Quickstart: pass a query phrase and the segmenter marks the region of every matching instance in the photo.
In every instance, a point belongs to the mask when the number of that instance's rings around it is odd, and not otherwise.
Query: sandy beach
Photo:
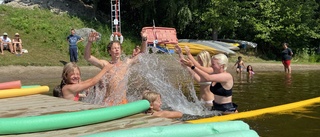
[[[1,66],[0,69],[1,78],[0,76],[0,82],[15,80],[19,79],[20,80],[27,80],[40,81],[48,79],[60,79],[63,67],[61,66]],[[283,65],[279,63],[246,63],[246,65],[252,65],[255,72],[256,71],[284,71],[283,69]],[[318,63],[317,65],[311,64],[293,64],[291,65],[293,74],[295,71],[316,70],[320,70],[320,66]],[[88,78],[93,76],[98,73],[100,69],[94,66],[80,66],[80,68],[82,72],[82,77],[84,78]],[[231,72],[236,70],[232,68],[233,64],[229,64],[228,71]]]

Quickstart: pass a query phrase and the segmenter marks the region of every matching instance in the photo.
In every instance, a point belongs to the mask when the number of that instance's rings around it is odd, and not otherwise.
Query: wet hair
[[[143,94],[142,99],[147,100],[148,100],[150,104],[154,102],[160,95],[161,98],[161,94],[159,94],[159,93],[147,90],[146,90],[142,92],[144,93]]]
[[[210,53],[207,51],[202,51],[196,56],[201,59],[202,62],[204,67],[210,67],[211,65],[211,60]]]
[[[238,60],[242,59],[242,57],[240,56],[238,56]]]
[[[111,49],[114,43],[118,43],[120,46],[121,51],[122,50],[122,46],[120,42],[121,41],[113,40],[115,41],[110,41],[108,45],[107,46],[107,51],[109,54],[110,56],[110,52],[109,52]]]
[[[66,84],[65,82],[67,82],[67,77],[69,73],[74,72],[74,69],[78,69],[80,73],[81,76],[81,74],[80,69],[77,64],[73,62],[68,62],[70,63],[65,64],[64,69],[63,67],[62,78],[63,82]]]
[[[251,66],[251,71],[253,71],[253,69],[251,65],[249,65],[247,67],[247,71],[248,73],[250,69],[248,68]]]
[[[224,70],[227,70],[228,60],[227,56],[224,54],[220,53],[218,54],[213,56],[212,59],[216,59],[220,61],[218,61],[219,65],[224,65]]]

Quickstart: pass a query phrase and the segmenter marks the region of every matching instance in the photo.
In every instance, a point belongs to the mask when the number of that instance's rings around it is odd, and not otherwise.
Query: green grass
[[[71,28],[79,29],[82,28],[93,28],[102,34],[102,39],[93,45],[92,50],[92,54],[97,57],[103,59],[108,59],[109,57],[106,51],[106,46],[109,42],[110,30],[109,23],[104,24],[100,22],[84,19],[66,14],[58,15],[47,10],[14,8],[4,5],[0,5],[0,35],[7,31],[9,38],[13,39],[14,33],[18,32],[23,42],[23,48],[28,50],[30,52],[19,56],[9,53],[7,49],[4,55],[0,55],[0,66],[16,65],[27,66],[31,65],[34,66],[58,66],[62,64],[60,61],[64,61],[69,62],[68,44],[66,38],[70,33]],[[280,62],[275,60],[266,60],[259,58],[264,56],[251,51],[244,54],[239,52],[235,55],[230,56],[229,62],[236,62],[238,56],[242,56],[245,62],[267,62],[265,63]],[[140,43],[139,38],[130,35],[137,34],[132,32],[126,32],[128,35],[124,34],[125,39],[123,45],[123,50],[127,55],[131,53],[135,45]],[[296,55],[292,62],[301,63],[319,62],[320,58],[319,55],[308,56],[308,54],[300,54],[299,56]],[[85,41],[78,44],[79,50],[79,65],[88,65],[88,63],[84,60],[83,55],[85,45]],[[305,53],[306,51],[301,52]]]
[[[18,32],[23,42],[23,48],[28,50],[29,53],[19,56],[12,54],[7,50],[5,51],[3,56],[0,55],[0,66],[15,65],[20,65],[25,66],[29,65],[38,66],[56,66],[61,65],[61,61],[69,61],[68,45],[66,38],[70,33],[71,28],[79,29],[82,28],[93,28],[102,34],[102,40],[94,44],[92,51],[92,54],[100,58],[109,58],[106,52],[106,46],[109,41],[110,31],[109,24],[103,24],[99,22],[81,19],[77,17],[70,16],[66,14],[60,15],[54,14],[47,10],[34,9],[32,10],[28,9],[14,8],[0,4],[0,34],[7,32],[9,38],[13,38],[15,33]],[[128,37],[126,37],[123,48],[127,55],[132,52],[135,42]],[[87,43],[83,42],[79,44],[79,65],[87,65],[87,62],[83,58],[84,46]]]

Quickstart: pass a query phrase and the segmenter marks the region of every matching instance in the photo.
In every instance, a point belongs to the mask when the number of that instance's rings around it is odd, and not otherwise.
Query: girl
[[[177,111],[171,111],[161,110],[162,101],[161,100],[161,95],[159,93],[147,90],[143,92],[143,97],[142,99],[148,100],[150,104],[150,108],[144,113],[160,117],[171,118],[181,118],[183,114],[181,112]]]
[[[247,71],[249,75],[255,74],[251,65],[248,65],[247,67]]]
[[[15,54],[19,54],[17,53],[17,49],[19,49],[21,55],[22,53],[22,41],[20,37],[19,38],[19,33],[15,33],[15,37],[12,41],[13,45],[13,50]]]
[[[81,81],[81,74],[80,69],[77,65],[76,63],[72,62],[65,64],[62,74],[62,80],[59,88],[61,89],[60,94],[59,91],[54,91],[54,96],[58,97],[62,97],[66,99],[77,101],[79,101],[80,97],[85,97],[85,95],[80,95],[79,93],[83,91],[84,91],[90,87],[91,87],[98,83],[104,74],[110,69],[109,67],[105,67],[95,76],[94,77],[84,81]]]
[[[211,60],[212,64],[212,68],[214,69],[214,73],[213,74],[209,74],[196,67],[190,59],[183,59],[181,60],[182,64],[186,66],[191,68],[200,78],[200,82],[211,82],[210,89],[210,90],[214,95],[215,100],[212,109],[213,110],[221,111],[223,115],[224,114],[237,113],[237,105],[232,102],[232,89],[234,84],[233,81],[233,76],[229,73],[227,71],[228,59],[226,55],[219,53],[221,54],[214,55]]]
[[[190,52],[190,50],[188,46],[185,46],[185,50],[188,57],[193,63],[194,63],[195,67],[201,68],[200,69],[209,74],[213,74],[213,70],[211,66],[211,57],[209,52],[207,51],[201,51],[197,56],[197,61],[195,60]],[[200,82],[200,77],[197,76],[199,75],[195,75],[193,71],[189,68],[188,69],[188,70],[193,76],[200,86],[200,95],[201,99],[205,102],[205,105],[210,111],[213,105],[214,98],[214,94],[210,91],[210,88],[211,82]],[[182,54],[181,48],[177,45],[176,44],[175,48],[180,57],[180,59],[182,59],[184,58]]]

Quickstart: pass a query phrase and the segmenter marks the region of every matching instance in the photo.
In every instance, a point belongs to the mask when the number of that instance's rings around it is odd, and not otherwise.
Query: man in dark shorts
[[[284,69],[286,73],[291,73],[291,66],[290,66],[293,53],[291,49],[289,48],[288,47],[288,43],[284,43],[282,44],[284,49],[281,53],[282,58],[282,62],[284,66]]]

